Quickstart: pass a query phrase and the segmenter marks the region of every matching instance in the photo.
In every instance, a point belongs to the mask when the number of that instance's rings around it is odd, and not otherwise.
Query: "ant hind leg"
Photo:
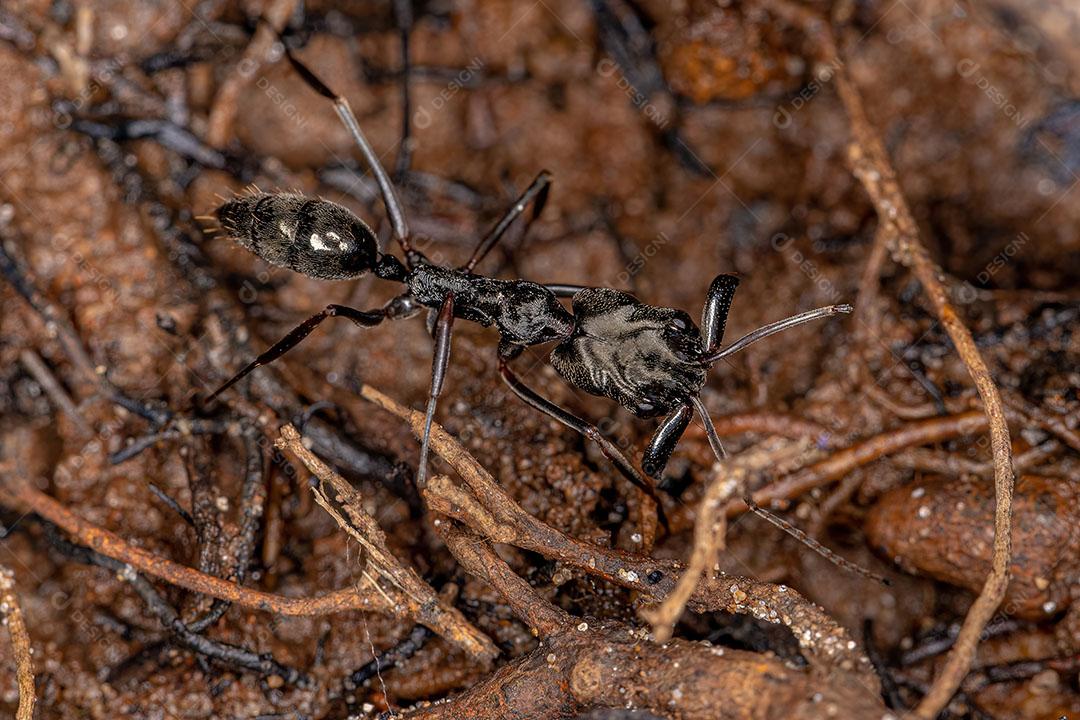
[[[345,317],[361,327],[372,327],[378,325],[391,314],[387,308],[371,311],[363,311],[341,305],[331,304],[322,311],[312,316],[300,324],[219,387],[207,398],[206,403],[210,403],[219,395],[258,367],[271,363],[299,344],[324,321],[331,317]]]
[[[338,94],[329,87],[311,70],[294,55],[282,36],[278,33],[278,39],[285,49],[286,56],[292,67],[310,88],[332,101],[336,112],[361,152],[377,182],[388,214],[395,239],[402,249],[410,268],[423,257],[412,247],[408,228],[400,201],[388,175],[382,165],[377,154],[361,130],[357,119],[345,97]]]

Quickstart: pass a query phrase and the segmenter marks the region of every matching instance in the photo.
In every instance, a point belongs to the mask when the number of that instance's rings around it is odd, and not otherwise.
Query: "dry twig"
[[[883,246],[896,262],[909,269],[920,283],[936,315],[952,341],[980,396],[988,421],[994,466],[996,504],[992,566],[982,590],[969,610],[956,643],[941,672],[915,711],[918,717],[928,720],[935,717],[947,705],[970,669],[981,632],[1004,597],[1008,583],[1011,554],[1011,518],[1014,477],[1010,437],[1000,394],[971,334],[950,302],[942,281],[943,273],[930,257],[919,237],[919,232],[884,146],[867,117],[859,92],[840,61],[834,37],[828,23],[804,8],[783,0],[769,0],[768,5],[782,17],[802,29],[814,44],[821,60],[836,69],[836,87],[850,121],[852,141],[848,149],[848,158],[853,172],[867,191],[878,215],[879,226],[869,268],[864,276],[864,286],[871,284],[869,274],[884,261]]]
[[[297,0],[269,0],[262,16],[263,23],[258,26],[252,41],[248,46],[235,71],[222,85],[216,96],[209,115],[206,137],[207,144],[216,148],[222,148],[233,134],[233,123],[237,113],[239,95],[266,60],[266,56],[276,39],[275,33],[281,31],[297,4]]]
[[[430,509],[457,519],[493,541],[515,545],[639,593],[648,601],[659,602],[671,593],[684,569],[681,563],[604,547],[576,539],[540,521],[520,507],[476,460],[436,422],[431,429],[431,449],[451,465],[463,480],[467,490],[454,485],[445,477],[434,476],[423,493]],[[812,665],[858,674],[864,683],[876,687],[879,682],[870,664],[848,633],[820,609],[790,589],[743,577],[708,573],[702,578],[686,604],[697,612],[723,611],[751,615],[765,621],[784,624],[792,631]],[[408,422],[416,437],[423,431],[424,413],[406,408],[370,386],[361,387],[361,396]]]
[[[829,484],[880,458],[906,448],[928,444],[978,432],[987,427],[986,415],[976,410],[964,413],[914,422],[889,430],[833,453],[828,457],[813,465],[767,485],[753,492],[752,499],[762,505],[797,498],[816,488]],[[740,498],[728,503],[728,517],[746,512],[747,506]]]
[[[745,485],[746,469],[730,463],[716,463],[714,478],[709,484],[699,504],[694,528],[692,553],[688,564],[675,587],[659,605],[642,611],[642,617],[652,624],[654,636],[657,642],[666,642],[671,638],[674,627],[703,575],[710,575],[720,553],[725,547],[725,538],[727,527],[727,518],[724,507],[732,497],[738,496]]]
[[[367,553],[368,564],[385,580],[407,610],[408,615],[483,662],[491,662],[499,652],[490,639],[469,623],[459,611],[441,600],[434,590],[411,569],[404,566],[388,549],[385,535],[373,517],[363,508],[362,499],[353,487],[304,446],[301,436],[290,423],[281,428],[281,434],[275,445],[296,455],[321,484],[312,488],[316,501]],[[377,580],[371,582],[378,589],[382,589]]]
[[[462,567],[496,589],[518,617],[535,629],[541,640],[540,646],[450,700],[406,712],[405,717],[435,720],[470,718],[497,720],[526,717],[537,720],[569,717],[593,707],[633,708],[682,720],[712,720],[720,716],[734,720],[779,716],[802,719],[837,717],[880,718],[886,714],[875,687],[866,685],[859,674],[816,668],[796,670],[770,655],[720,648],[679,640],[662,645],[646,641],[647,633],[616,622],[577,619],[543,599],[496,554],[486,540],[461,530],[453,520],[439,523],[444,540]]]
[[[79,517],[51,497],[36,489],[26,480],[8,478],[0,481],[0,503],[35,513],[63,529],[78,543],[106,556],[130,565],[138,571],[194,592],[259,610],[290,616],[317,616],[348,610],[360,610],[370,612],[394,612],[395,607],[383,594],[368,587],[355,587],[338,590],[316,597],[291,597],[250,589],[160,557],[146,550],[133,546],[114,534]]]
[[[16,720],[32,720],[35,702],[35,691],[33,667],[31,657],[32,651],[29,638],[15,590],[14,572],[0,564],[0,615],[11,639],[16,667],[16,677],[19,694],[19,703],[15,716]]]

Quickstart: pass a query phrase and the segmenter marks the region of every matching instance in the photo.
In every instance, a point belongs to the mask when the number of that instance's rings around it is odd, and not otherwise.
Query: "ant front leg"
[[[542,396],[523,383],[509,366],[509,362],[521,352],[522,347],[500,343],[499,354],[499,367],[500,373],[506,383],[515,394],[527,404],[596,443],[604,454],[628,480],[651,498],[655,505],[658,518],[666,530],[669,524],[654,485],[641,475],[616,445],[603,435],[597,427],[578,417]]]
[[[219,395],[258,367],[271,363],[299,344],[326,319],[333,317],[344,317],[363,327],[374,327],[393,314],[393,301],[381,310],[363,311],[341,305],[331,304],[296,327],[217,389],[209,396],[206,402],[211,402]]]
[[[659,481],[668,462],[679,440],[687,428],[693,413],[692,408],[688,405],[682,405],[665,418],[654,434],[643,456],[642,463],[642,470],[655,481]]]

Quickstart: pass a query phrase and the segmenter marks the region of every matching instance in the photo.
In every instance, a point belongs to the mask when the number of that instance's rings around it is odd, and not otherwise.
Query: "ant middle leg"
[[[312,316],[297,326],[218,388],[207,399],[207,404],[258,367],[271,363],[299,344],[326,319],[333,317],[343,317],[362,327],[372,327],[379,324],[388,317],[394,316],[394,302],[379,310],[363,311],[341,305],[330,304],[322,311]]]
[[[640,474],[617,446],[601,433],[597,427],[580,418],[544,397],[523,383],[508,365],[514,354],[513,350],[500,347],[499,356],[499,371],[508,387],[525,403],[542,412],[597,444],[603,453],[630,482],[641,490],[653,500],[659,521],[667,529],[668,523],[661,501],[653,484]]]
[[[433,329],[433,334],[435,339],[431,380],[423,434],[421,440],[421,452],[417,475],[417,487],[422,490],[426,485],[426,470],[430,441],[430,432],[438,399],[441,394],[449,362],[454,316],[454,295],[451,291],[443,302]]]
[[[470,258],[460,269],[471,273],[476,267],[499,241],[514,221],[524,213],[530,202],[533,206],[530,222],[538,217],[546,204],[552,180],[551,174],[546,170],[540,172],[529,186],[515,201],[507,210],[491,230],[481,240],[476,247]]]

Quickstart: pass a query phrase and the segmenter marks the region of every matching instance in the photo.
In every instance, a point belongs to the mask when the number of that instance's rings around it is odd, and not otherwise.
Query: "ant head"
[[[551,360],[556,370],[573,385],[593,394],[612,398],[639,417],[646,418],[667,414],[699,392],[706,379],[706,369],[698,362],[704,350],[700,331],[688,314],[680,310],[646,305],[627,293],[605,288],[591,288],[579,292],[573,299],[574,314],[577,324],[573,335],[554,349]]]
[[[687,312],[677,309],[646,306],[656,321],[664,323],[659,333],[674,357],[685,363],[697,363],[702,353],[702,337],[700,331]]]
[[[704,373],[697,372],[697,364],[703,349],[700,331],[689,315],[681,310],[640,304],[631,316],[632,320],[645,324],[649,331],[638,336],[636,343],[638,353],[647,347],[651,335],[654,348],[641,376],[645,380],[635,387],[633,405],[628,407],[637,415],[644,418],[664,415],[686,402],[688,396],[697,394],[704,380]]]

